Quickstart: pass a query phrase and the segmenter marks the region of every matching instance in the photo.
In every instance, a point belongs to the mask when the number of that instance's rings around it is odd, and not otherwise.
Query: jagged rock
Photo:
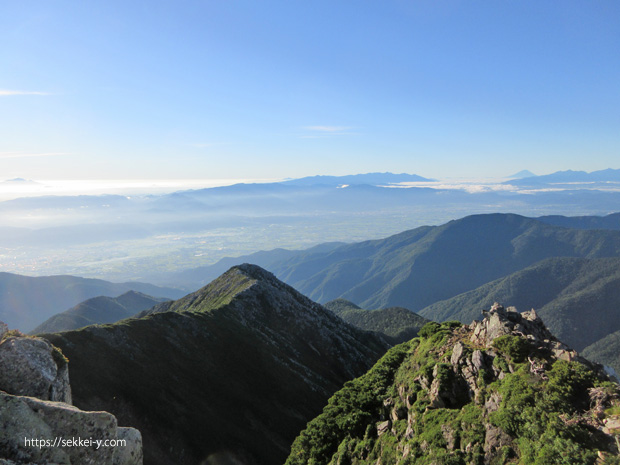
[[[482,351],[478,350],[474,350],[472,354],[472,363],[478,372],[482,369],[486,368],[487,364],[486,363],[485,357]]]
[[[524,336],[533,341],[539,342],[550,341],[557,341],[549,331],[533,309],[527,312],[521,313],[514,311],[509,311],[499,304],[495,303],[489,312],[483,312],[485,318],[480,321],[475,321],[468,327],[473,331],[470,339],[474,344],[486,347],[490,347],[493,340],[501,336],[510,334]],[[558,342],[560,349],[568,349],[568,347]]]
[[[485,402],[484,406],[487,412],[491,413],[495,411],[500,407],[501,401],[501,397],[498,393],[494,392],[493,392]]]
[[[441,428],[442,434],[447,444],[447,446],[446,446],[448,450],[455,450],[456,438],[455,430],[450,426],[445,424],[441,426]]]
[[[430,408],[446,408],[445,396],[446,392],[445,387],[438,376],[438,366],[436,365],[433,372],[433,380],[429,390]]]
[[[62,354],[46,340],[40,338],[24,337],[12,337],[5,338],[0,344],[0,389],[12,394],[30,396],[45,400],[60,401],[71,404],[71,393],[67,363]]]
[[[5,323],[1,321],[0,322],[0,341],[9,330],[8,325]]]
[[[116,417],[106,412],[86,412],[65,403],[46,401],[24,396],[16,396],[0,392],[0,452],[6,461],[18,464],[39,463],[73,464],[86,465],[142,465],[142,449],[140,433],[132,428],[117,428]],[[109,441],[109,443],[89,444],[83,441]],[[119,444],[117,440],[125,440],[125,446]],[[26,445],[25,439],[34,441]],[[82,445],[74,442],[82,440]]]
[[[141,465],[143,460],[142,439],[140,431],[135,428],[129,427],[117,427],[117,440],[125,440],[126,447],[116,447],[114,458],[113,465]]]
[[[495,457],[497,452],[504,446],[512,444],[512,438],[506,434],[503,430],[489,423],[485,424],[486,431],[484,447],[485,456],[484,461],[485,465],[490,464]]]
[[[393,422],[394,421],[395,422],[399,420],[404,419],[407,417],[407,410],[406,408],[401,406],[402,407],[394,407],[391,412],[390,416]]]
[[[451,358],[451,363],[453,366],[456,371],[458,368],[459,363],[460,363],[463,356],[464,349],[464,345],[459,341],[454,345]]]
[[[377,428],[377,435],[379,436],[389,431],[391,427],[391,422],[390,420],[386,420],[386,421],[378,423],[376,426]]]

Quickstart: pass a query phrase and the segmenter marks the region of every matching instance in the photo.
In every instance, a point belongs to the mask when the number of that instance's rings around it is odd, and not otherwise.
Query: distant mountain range
[[[620,213],[614,213],[604,216],[572,216],[570,217],[557,215],[549,216],[543,216],[536,219],[545,223],[568,228],[583,229],[599,229],[620,230]]]
[[[606,183],[620,183],[620,169],[606,169],[592,172],[565,170],[567,171],[559,171],[551,174],[545,175],[526,177],[505,182],[505,184],[510,184],[522,187],[532,186],[533,187],[545,185],[561,185],[582,184],[593,183],[597,184]]]
[[[324,185],[330,186],[353,185],[359,185],[363,184],[377,186],[401,183],[406,182],[427,182],[436,181],[433,179],[425,178],[415,174],[407,174],[405,173],[397,174],[386,172],[384,173],[373,173],[339,176],[332,176],[320,175],[288,180],[281,182],[285,184],[301,186]]]
[[[472,215],[437,227],[422,227],[383,239],[342,246],[328,252],[293,258],[273,266],[272,270],[277,276],[317,301],[324,302],[338,298],[344,298],[366,308],[383,308],[393,306],[401,306],[417,311],[440,300],[447,299],[524,268],[546,258],[559,256],[592,258],[620,256],[620,232],[605,230],[576,230],[549,225],[537,220],[509,214]]]
[[[177,298],[183,295],[183,291],[139,282],[115,283],[97,279],[89,279],[72,276],[56,276],[32,277],[8,273],[0,273],[0,320],[8,324],[10,328],[18,329],[25,332],[30,331],[50,317],[92,297],[103,296],[116,297],[132,290],[153,296],[168,298]]]
[[[261,251],[238,257],[225,257],[214,264],[186,270],[180,272],[160,273],[156,275],[157,282],[163,282],[186,289],[196,289],[204,286],[232,267],[244,263],[251,263],[270,270],[275,264],[284,262],[291,258],[309,255],[316,253],[328,252],[345,244],[341,242],[328,242],[302,250],[275,249],[267,251]]]
[[[481,310],[489,307],[495,302],[511,302],[520,310],[528,310],[534,308],[553,334],[579,351],[620,329],[620,257],[591,259],[577,258],[550,258],[447,300],[439,301],[419,311],[421,315],[436,321],[457,320],[467,323],[482,317]]]
[[[229,267],[243,263],[253,263],[277,273],[280,278],[287,279],[284,275],[280,275],[280,270],[286,267],[288,263],[303,262],[313,262],[321,256],[329,253],[341,247],[348,247],[352,245],[332,241],[332,243],[325,243],[306,249],[298,250],[278,249],[263,251],[237,257],[227,257],[212,265],[188,269],[180,272],[160,273],[149,276],[149,281],[164,283],[186,289],[196,289],[205,285],[225,271]],[[545,216],[529,219],[547,224],[567,228],[590,230],[595,229],[620,230],[620,212],[604,216],[592,216],[570,217],[556,215],[552,216]],[[485,218],[486,214],[478,217]]]
[[[9,186],[24,186],[39,185],[41,184],[32,180],[28,180],[23,178],[14,178],[8,180],[0,181],[0,185]]]
[[[139,312],[146,310],[168,299],[162,298],[156,298],[134,291],[129,291],[115,298],[104,296],[95,297],[80,303],[68,310],[53,316],[32,330],[31,334],[58,332],[77,329],[94,324],[101,324],[112,323],[132,316]]]
[[[467,215],[501,211],[509,211],[527,216],[548,214],[605,215],[618,210],[620,190],[610,191],[614,184],[578,185],[527,187],[522,189],[536,192],[527,195],[507,186],[433,184],[436,188],[425,187],[393,188],[396,182],[417,179],[416,175],[381,173],[307,179],[263,184],[241,184],[230,186],[182,191],[164,195],[51,196],[23,198],[0,202],[0,244],[7,249],[20,248],[20,254],[8,254],[3,270],[17,272],[35,269],[38,275],[73,274],[102,278],[118,282],[137,280],[169,286],[169,273],[211,263],[225,256],[245,254],[249,251],[278,247],[299,248],[322,242],[355,241],[383,237],[425,224],[438,224]],[[116,260],[108,261],[107,247],[113,247]],[[203,282],[192,281],[186,290],[196,290]],[[213,279],[224,269],[209,275]],[[212,241],[214,233],[221,239]],[[191,247],[198,249],[195,254],[190,252]]]
[[[511,302],[520,309],[536,308],[554,333],[580,351],[620,329],[620,295],[617,290],[620,286],[620,248],[619,213],[601,217],[543,217],[535,219],[508,214],[472,215],[437,227],[422,227],[380,240],[339,246],[335,244],[302,251],[263,252],[255,257],[281,279],[331,308],[350,323],[394,337],[396,329],[381,330],[387,311],[375,313],[357,307],[375,308],[404,307],[416,311],[424,318],[439,321],[458,319],[466,323],[480,317],[480,309],[489,307],[496,301]],[[245,256],[236,260],[252,260],[254,256]],[[597,317],[586,317],[584,308]]]
[[[381,338],[353,327],[260,268],[252,265],[243,265],[233,268],[204,288],[177,301],[163,303],[135,318],[127,319],[112,325],[92,326],[76,331],[41,335],[60,348],[69,359],[73,401],[77,407],[114,412],[120,424],[134,425],[142,432],[145,463],[154,464],[242,463],[257,464],[283,463],[294,438],[310,419],[319,414],[329,397],[347,381],[365,372],[389,347]]]

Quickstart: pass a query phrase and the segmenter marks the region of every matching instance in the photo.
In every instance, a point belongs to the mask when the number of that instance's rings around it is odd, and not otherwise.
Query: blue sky
[[[80,1],[24,0],[1,3],[0,19],[0,178],[62,179],[275,178],[382,171],[407,172],[438,178],[452,177],[505,176],[525,168],[540,174],[566,169],[591,170],[620,167],[620,1],[338,1],[235,1]]]

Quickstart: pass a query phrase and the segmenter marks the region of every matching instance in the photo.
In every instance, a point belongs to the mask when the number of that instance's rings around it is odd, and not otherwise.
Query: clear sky
[[[540,174],[567,169],[588,171],[620,167],[620,3],[616,0],[383,1],[299,0],[265,1],[155,0],[24,0],[0,2],[0,178],[59,179],[274,178],[381,171],[406,172],[437,178],[465,176],[506,176],[524,168]]]

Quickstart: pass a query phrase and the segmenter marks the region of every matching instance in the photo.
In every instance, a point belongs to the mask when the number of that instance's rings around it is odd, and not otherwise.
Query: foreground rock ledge
[[[142,465],[142,442],[140,432],[133,428],[118,427],[116,418],[108,412],[87,412],[70,405],[60,402],[45,401],[31,397],[11,395],[0,391],[0,449],[4,463],[27,464],[45,463],[91,465],[107,464],[116,465]],[[89,446],[74,445],[61,447],[60,440],[70,441],[74,438],[85,440],[100,440],[108,442],[98,448],[96,444]],[[41,440],[49,440],[49,444],[42,444]],[[29,440],[39,440],[38,444]]]
[[[40,464],[89,465],[141,465],[143,461],[141,432],[134,428],[118,427],[116,417],[107,412],[87,412],[70,405],[72,401],[69,381],[68,362],[60,350],[44,339],[36,337],[26,337],[18,331],[9,331],[5,323],[0,322],[0,465],[36,465]]]

